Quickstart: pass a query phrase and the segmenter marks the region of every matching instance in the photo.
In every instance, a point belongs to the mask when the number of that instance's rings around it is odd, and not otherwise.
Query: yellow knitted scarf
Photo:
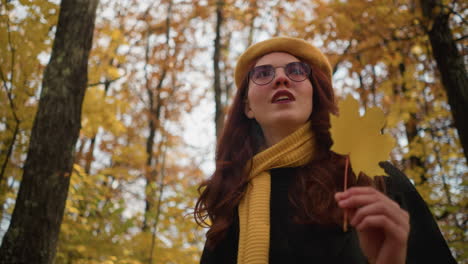
[[[304,165],[312,159],[314,154],[315,140],[314,136],[310,129],[310,121],[293,133],[276,144],[254,156],[252,162],[252,168],[249,176],[250,182],[245,195],[239,205],[239,225],[240,231],[237,264],[267,264],[269,260],[270,222],[270,184],[271,180],[269,170],[274,168],[289,167],[295,167]]]

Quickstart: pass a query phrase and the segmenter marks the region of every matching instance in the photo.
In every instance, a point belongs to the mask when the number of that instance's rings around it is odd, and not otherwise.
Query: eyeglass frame
[[[310,77],[312,70],[309,64],[306,63],[301,61],[297,61],[295,62],[290,62],[283,66],[276,66],[276,67],[270,64],[256,66],[249,71],[248,76],[249,80],[250,80],[257,85],[262,86],[270,84],[275,78],[276,76],[276,69],[279,68],[283,68],[285,75],[292,81],[296,82],[300,82],[304,81]],[[252,76],[256,68],[261,67],[266,67],[264,66],[268,66],[272,67],[269,69],[273,69],[273,74],[271,80],[263,84],[258,83],[253,80]],[[299,64],[303,66],[306,71],[305,78],[301,80],[295,80],[290,77],[285,68],[292,64]]]

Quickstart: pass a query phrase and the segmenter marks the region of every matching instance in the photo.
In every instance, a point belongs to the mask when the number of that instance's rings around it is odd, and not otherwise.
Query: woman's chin
[[[304,118],[288,115],[280,115],[276,117],[272,123],[273,124],[276,126],[292,128],[298,128],[305,124],[308,120],[308,118]]]
[[[260,124],[263,130],[268,129],[276,130],[280,130],[295,131],[296,130],[305,124],[308,120],[309,119],[304,119],[292,118],[289,116],[280,116],[276,118],[271,120],[266,124]]]

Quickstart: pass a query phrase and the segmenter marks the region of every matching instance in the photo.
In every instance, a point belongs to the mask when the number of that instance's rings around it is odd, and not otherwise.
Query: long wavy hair
[[[244,112],[246,102],[249,80],[246,76],[237,92],[228,114],[222,134],[219,140],[215,159],[216,163],[216,168],[212,177],[202,183],[199,188],[200,195],[195,207],[194,213],[196,222],[201,226],[210,227],[207,233],[207,246],[212,248],[224,238],[227,230],[233,222],[237,208],[246,190],[248,183],[248,174],[245,169],[251,167],[251,161],[253,157],[265,143],[261,128],[255,120],[247,117]],[[290,187],[288,196],[295,213],[293,220],[298,223],[316,223],[326,225],[339,224],[342,219],[342,210],[339,210],[334,198],[334,193],[343,190],[343,182],[345,163],[345,157],[330,151],[332,141],[329,130],[330,126],[330,114],[337,114],[338,110],[335,101],[331,80],[325,73],[318,68],[311,65],[312,70],[309,79],[314,90],[312,100],[312,112],[309,118],[311,125],[311,130],[315,133],[316,141],[316,155],[310,163],[297,169]],[[373,185],[369,177],[359,177],[358,183],[350,167],[348,174],[348,186],[361,185]]]

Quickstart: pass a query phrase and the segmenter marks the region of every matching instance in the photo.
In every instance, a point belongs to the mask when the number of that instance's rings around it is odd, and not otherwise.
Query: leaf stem
[[[347,189],[347,183],[348,173],[349,159],[349,155],[346,155],[345,165],[344,180],[344,191],[348,190]],[[344,211],[343,228],[344,232],[347,232],[347,210]]]

